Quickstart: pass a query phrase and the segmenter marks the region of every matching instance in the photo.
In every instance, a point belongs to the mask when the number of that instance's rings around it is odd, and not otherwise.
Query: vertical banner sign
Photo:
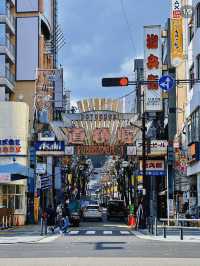
[[[181,11],[181,0],[172,0],[171,13],[170,33],[170,37],[171,43],[170,45],[171,49],[171,66],[172,64],[175,68],[176,67],[180,64],[183,59],[183,23]]]
[[[171,19],[180,19],[182,17],[181,12],[181,0],[171,0]]]
[[[152,26],[145,26],[144,29],[144,64],[145,78],[148,82],[148,83],[145,87],[144,91],[145,95],[145,111],[147,112],[151,112],[162,111],[162,91],[158,84],[158,81],[161,76],[162,72],[162,62],[161,58],[162,53],[161,40],[161,26],[159,25],[154,25]]]

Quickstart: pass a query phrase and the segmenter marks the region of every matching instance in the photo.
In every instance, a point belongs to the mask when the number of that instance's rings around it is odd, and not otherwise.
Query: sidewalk
[[[134,231],[133,229],[132,233],[137,237],[144,240],[162,241],[167,242],[172,242],[195,243],[200,243],[200,230],[196,231],[197,230],[185,230],[185,232],[183,234],[183,240],[180,239],[180,234],[178,230],[173,230],[169,229],[166,234],[166,238],[163,237],[163,231],[160,229],[158,229],[158,236],[153,235],[146,229],[142,229],[144,230]]]
[[[0,231],[0,244],[8,244],[27,243],[46,243],[51,242],[57,239],[60,236],[57,234],[53,234],[49,233],[48,235],[40,235],[40,225],[26,225],[19,227],[11,228],[4,230]]]

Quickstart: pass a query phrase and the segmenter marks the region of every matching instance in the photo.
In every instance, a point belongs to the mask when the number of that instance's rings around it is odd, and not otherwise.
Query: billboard
[[[110,141],[110,132],[109,128],[97,128],[93,130],[92,138],[94,143],[97,144],[108,144]]]
[[[36,76],[36,68],[38,67],[39,61],[39,17],[35,16],[36,17],[18,17],[17,19],[16,52],[17,50],[16,58],[17,56],[16,65],[16,80],[19,81],[31,81],[35,80]],[[22,1],[25,2],[29,2],[27,1]]]
[[[123,127],[125,128],[118,128],[117,135],[118,140],[120,144],[133,144],[134,138],[134,129],[130,128],[126,127],[128,128]]]
[[[145,95],[145,111],[150,112],[162,111],[162,91],[158,84],[158,79],[161,77],[162,73],[162,57],[161,34],[161,26],[159,25],[155,25],[151,26],[145,26],[144,29],[144,70],[145,80],[149,82],[147,84],[144,91]]]
[[[124,151],[124,147],[121,145],[82,145],[84,146],[80,145],[82,146],[77,146],[76,151],[77,155],[123,155]]]

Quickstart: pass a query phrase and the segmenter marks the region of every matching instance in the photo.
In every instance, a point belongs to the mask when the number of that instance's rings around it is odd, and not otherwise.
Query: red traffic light
[[[102,86],[105,87],[123,86],[128,86],[129,84],[128,78],[126,77],[117,77],[113,78],[103,78],[102,81]]]
[[[121,78],[120,81],[120,85],[123,86],[128,86],[128,78],[124,77],[126,78]]]

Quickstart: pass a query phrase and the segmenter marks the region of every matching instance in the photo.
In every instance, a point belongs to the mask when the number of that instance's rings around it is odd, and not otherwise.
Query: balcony
[[[14,64],[15,62],[15,46],[13,45],[8,37],[6,37],[5,42],[6,43],[0,42],[0,54],[5,54],[7,56],[10,61],[10,62]]]
[[[14,90],[15,82],[15,76],[13,75],[8,67],[5,67],[5,74],[4,76],[0,76],[0,86],[4,86],[10,90],[12,91]]]
[[[8,12],[5,14],[0,14],[0,23],[2,23],[6,24],[7,30],[14,35],[15,33],[15,18]]]

